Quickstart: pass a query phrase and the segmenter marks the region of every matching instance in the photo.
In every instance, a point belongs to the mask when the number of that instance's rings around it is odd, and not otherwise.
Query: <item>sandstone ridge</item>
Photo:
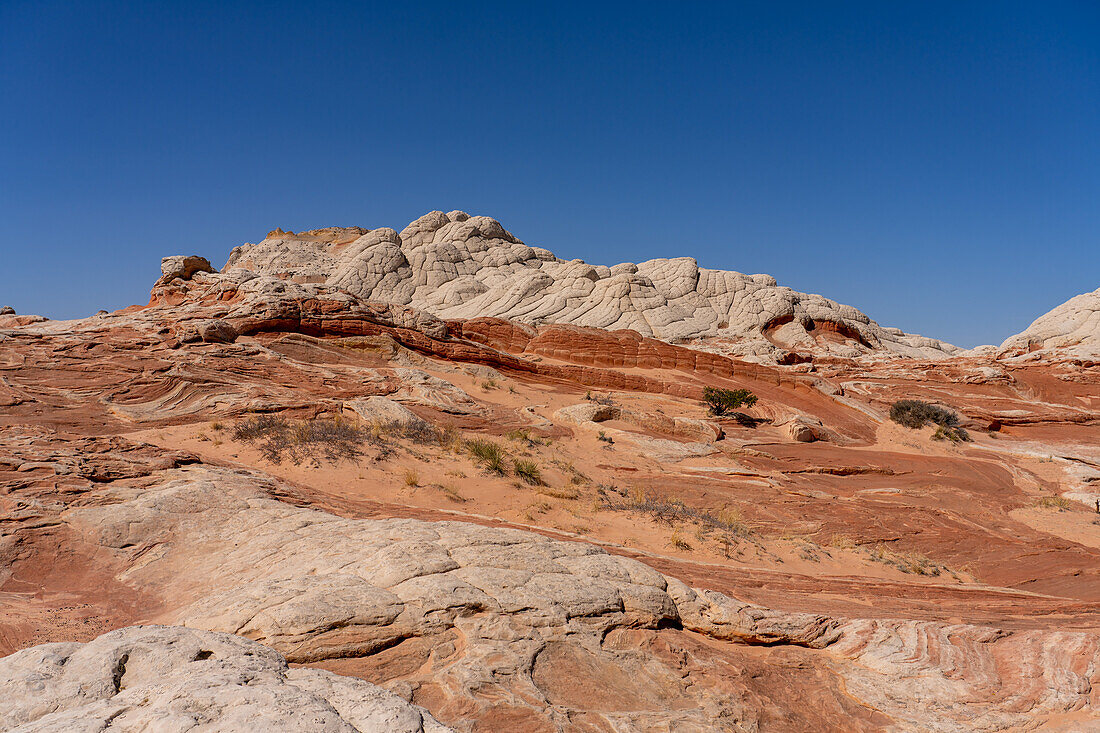
[[[959,350],[943,342],[882,327],[860,311],[818,295],[801,293],[778,285],[772,276],[700,268],[694,258],[682,257],[608,266],[559,259],[550,250],[526,245],[491,217],[434,211],[421,217],[398,232],[393,229],[329,228],[296,234],[275,229],[262,242],[235,247],[223,272],[248,271],[306,283],[323,283],[364,299],[417,307],[443,318],[499,317],[532,324],[563,323],[613,330],[628,329],[666,341],[716,340],[707,346],[740,356],[766,360],[781,358],[788,350],[848,356],[878,353],[940,359]]]

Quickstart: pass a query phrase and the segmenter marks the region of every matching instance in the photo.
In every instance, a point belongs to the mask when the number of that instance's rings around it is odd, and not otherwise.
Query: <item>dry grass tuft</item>
[[[873,561],[892,566],[904,573],[928,576],[938,576],[948,568],[917,552],[896,552],[885,549],[881,545],[877,545],[869,552],[869,558]]]
[[[547,486],[542,486],[536,489],[536,493],[560,499],[574,500],[579,498],[580,494],[577,490],[570,487],[555,488]]]
[[[339,418],[291,421],[279,416],[262,415],[242,421],[236,425],[232,434],[233,440],[257,446],[264,458],[274,464],[280,464],[285,458],[297,466],[306,461],[319,466],[323,458],[334,463],[344,459],[355,460],[362,456],[361,445],[368,437],[367,433],[358,427]]]
[[[460,494],[454,486],[450,484],[443,484],[441,485],[436,485],[444,494],[449,499],[457,503],[464,503],[470,500],[469,499]]]
[[[527,459],[513,459],[513,469],[516,476],[529,485],[537,486],[541,486],[545,484],[541,474],[541,470],[539,466],[535,461]]]
[[[1042,509],[1046,509],[1061,512],[1066,511],[1070,511],[1075,508],[1075,503],[1072,501],[1059,496],[1054,497],[1043,497],[1036,501],[1035,506]]]
[[[669,539],[669,545],[679,550],[687,552],[691,551],[694,547],[689,543],[680,535],[678,530],[674,530]]]
[[[480,463],[488,472],[500,475],[506,475],[505,461],[506,453],[503,447],[493,441],[478,437],[465,441],[465,447],[472,457]]]

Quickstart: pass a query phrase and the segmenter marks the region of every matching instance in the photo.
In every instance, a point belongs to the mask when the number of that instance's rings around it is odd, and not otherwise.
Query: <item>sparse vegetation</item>
[[[457,453],[461,452],[465,446],[459,430],[453,426],[446,426],[438,431],[436,438],[437,442],[443,449]]]
[[[669,541],[669,545],[679,550],[687,552],[691,551],[694,547],[689,543],[680,535],[678,530],[674,530],[671,535]]]
[[[555,498],[569,500],[574,500],[580,498],[580,493],[574,488],[568,487],[556,488],[544,485],[536,489],[537,493]]]
[[[235,426],[232,436],[235,441],[251,444],[258,448],[264,458],[274,464],[279,464],[285,459],[296,465],[308,460],[315,465],[320,465],[322,459],[335,462],[346,459],[354,460],[362,456],[361,445],[368,436],[361,428],[337,418],[291,421],[279,416],[261,415],[240,422]]]
[[[527,447],[544,446],[550,444],[550,439],[540,437],[531,433],[530,429],[526,428],[520,428],[508,432],[506,436],[509,440],[523,444]]]
[[[1070,511],[1075,507],[1072,501],[1060,496],[1049,496],[1038,499],[1035,505],[1039,508],[1057,511]]]
[[[933,440],[946,440],[953,443],[968,442],[971,440],[967,431],[960,427],[946,428],[948,427],[938,426],[931,436]]]
[[[602,430],[600,430],[597,435],[597,439],[610,445],[615,441]]]
[[[703,400],[708,405],[710,413],[715,416],[724,416],[742,406],[751,407],[756,403],[758,398],[750,390],[740,389],[733,390],[717,388],[708,386],[703,389]]]
[[[958,414],[949,409],[918,400],[907,399],[895,402],[890,409],[890,417],[894,422],[911,429],[919,429],[931,423],[938,426],[932,437],[935,440],[947,440],[954,443],[967,442],[971,440],[967,431],[959,426],[960,420]]]
[[[830,546],[837,549],[854,549],[857,545],[851,538],[846,535],[840,534],[834,534],[829,541]]]
[[[913,552],[907,552],[899,553],[888,550],[877,544],[869,553],[869,558],[873,561],[892,566],[904,573],[928,576],[938,576],[947,568],[933,561],[921,554]]]
[[[530,432],[526,427],[509,431],[506,435],[507,439],[518,442],[532,443]]]
[[[499,386],[495,379],[490,378],[483,380],[480,384],[481,388],[486,391],[494,390]]]
[[[464,503],[468,501],[466,497],[459,493],[453,485],[449,484],[444,484],[440,485],[437,485],[447,498],[457,503]]]
[[[499,475],[506,475],[506,467],[505,462],[506,452],[500,445],[488,439],[478,437],[465,441],[466,450],[488,471]]]
[[[696,524],[708,531],[717,531],[727,535],[731,542],[739,538],[746,538],[752,535],[752,531],[742,519],[740,513],[736,510],[726,509],[715,512],[692,507],[679,500],[655,499],[648,497],[644,491],[639,491],[622,502],[613,500],[605,487],[600,487],[599,495],[604,503],[604,508],[616,511],[630,511],[643,514],[670,526],[677,522],[688,522]]]
[[[541,486],[545,483],[542,477],[540,467],[535,461],[527,459],[513,459],[513,465],[514,473],[520,479],[526,483],[535,486]]]
[[[415,487],[419,486],[419,473],[413,469],[407,469],[404,474],[404,482],[407,487]]]
[[[575,485],[584,485],[590,483],[589,477],[575,467],[573,462],[560,459],[552,459],[551,463],[560,469],[564,473],[568,475],[571,483]]]

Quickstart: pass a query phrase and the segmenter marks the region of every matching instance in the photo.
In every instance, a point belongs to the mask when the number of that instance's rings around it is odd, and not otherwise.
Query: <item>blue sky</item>
[[[598,263],[692,254],[703,266],[773,274],[783,284],[852,304],[880,322],[965,345],[1000,341],[1061,301],[1100,286],[1100,6],[1093,2],[547,3],[137,3],[0,0],[0,304],[53,317],[75,317],[146,301],[162,255],[198,252],[221,266],[232,247],[278,226],[294,231],[330,225],[401,226],[427,211],[457,209],[494,216],[529,243]]]

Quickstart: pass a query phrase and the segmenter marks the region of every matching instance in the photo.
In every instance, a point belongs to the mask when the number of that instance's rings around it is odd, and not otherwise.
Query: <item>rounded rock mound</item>
[[[546,249],[528,246],[491,217],[433,210],[397,232],[392,229],[331,228],[296,234],[275,229],[262,242],[235,247],[222,273],[251,272],[297,282],[326,284],[362,299],[416,307],[448,320],[490,316],[532,324],[559,323],[613,330],[632,329],[645,336],[765,361],[777,361],[792,350],[851,357],[867,354],[888,354],[939,359],[960,351],[950,344],[882,327],[860,311],[818,295],[801,293],[778,285],[774,277],[703,268],[690,256],[605,266],[559,259]]]

